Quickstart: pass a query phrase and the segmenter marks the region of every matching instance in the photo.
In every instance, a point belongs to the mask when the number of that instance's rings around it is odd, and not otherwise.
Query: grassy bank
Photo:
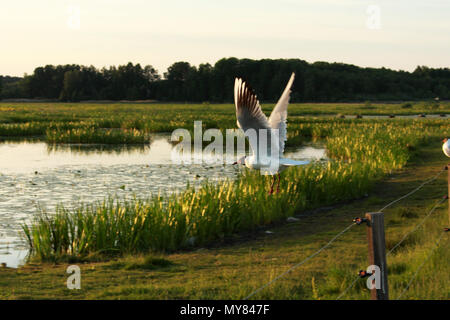
[[[60,207],[56,213],[49,214],[42,212],[31,225],[24,225],[24,232],[34,256],[42,261],[83,260],[95,255],[122,255],[126,253],[143,253],[151,251],[168,252],[194,246],[204,245],[218,239],[224,239],[238,232],[247,231],[281,220],[297,212],[321,206],[362,197],[385,175],[403,167],[416,149],[425,143],[449,133],[447,123],[443,121],[401,121],[389,122],[376,120],[352,122],[338,120],[323,122],[292,123],[293,132],[317,134],[326,137],[328,153],[332,160],[325,165],[318,163],[309,166],[289,169],[284,175],[280,193],[270,197],[267,192],[271,178],[255,172],[245,172],[235,181],[225,181],[214,185],[206,183],[199,189],[190,188],[179,194],[142,200],[136,199],[125,202],[111,199],[102,203],[82,206],[70,211]]]
[[[206,184],[198,190],[190,188],[177,195],[123,202],[113,199],[69,211],[61,207],[55,212],[43,213],[24,229],[33,250],[33,261],[17,271],[0,267],[0,298],[34,298],[191,299],[242,298],[315,251],[351,222],[352,218],[378,209],[388,202],[410,191],[439,170],[447,162],[440,149],[440,139],[450,134],[447,120],[407,119],[369,119],[305,118],[302,114],[337,112],[348,114],[362,109],[383,114],[393,113],[392,105],[379,105],[374,109],[366,105],[293,105],[289,121],[289,146],[297,146],[306,137],[325,139],[331,162],[287,170],[283,175],[280,193],[269,197],[267,193],[271,180],[256,173],[244,173],[235,181],[226,181],[216,185]],[[122,139],[122,133],[135,132],[147,134],[182,127],[192,130],[193,121],[202,119],[205,127],[235,128],[234,106],[230,105],[125,105],[33,104],[7,107],[0,103],[0,132],[2,136],[38,135],[54,137],[54,142],[105,142],[108,138],[100,134],[120,132],[111,142]],[[364,227],[355,227],[328,249],[305,265],[260,293],[254,298],[285,299],[334,299],[353,281],[357,271],[367,268],[367,253]],[[442,228],[448,221],[445,204],[438,208],[430,219],[389,258],[391,297],[398,296],[431,249]],[[387,245],[390,249],[417,223],[446,191],[445,180],[443,176],[418,193],[386,211]],[[448,299],[448,247],[443,246],[433,254],[404,298]],[[67,262],[80,264],[82,271],[82,290],[73,292],[65,288]],[[350,299],[366,299],[368,294],[363,279],[344,297]],[[309,215],[317,207],[334,206],[338,203],[348,203],[331,210]],[[284,224],[286,217],[299,215],[300,221]],[[414,106],[399,111],[417,114],[421,108]]]
[[[5,299],[210,299],[241,299],[314,252],[350,223],[353,218],[368,212],[377,211],[387,203],[411,191],[440,170],[449,160],[442,154],[440,142],[433,140],[417,149],[404,169],[388,176],[380,182],[362,199],[324,210],[299,213],[299,221],[291,223],[272,224],[251,233],[240,234],[195,250],[159,255],[146,254],[118,257],[106,262],[90,262],[80,263],[82,279],[81,290],[67,290],[66,285],[68,264],[31,263],[19,269],[0,268],[0,298]],[[335,299],[354,279],[358,271],[367,267],[367,247],[365,226],[353,228],[319,255],[263,291],[253,298],[260,299]],[[391,299],[398,297],[432,248],[443,227],[448,225],[447,203],[440,205],[426,223],[409,237],[388,259],[389,281]],[[417,225],[434,205],[446,192],[446,176],[442,176],[414,194],[385,211],[386,237],[388,250]],[[447,238],[419,272],[403,299],[450,299],[448,286],[450,276],[447,271],[450,254]],[[365,279],[360,279],[343,299],[369,299],[369,293],[365,286]]]

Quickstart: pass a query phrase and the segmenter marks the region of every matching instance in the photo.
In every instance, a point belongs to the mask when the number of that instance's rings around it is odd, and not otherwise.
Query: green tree
[[[60,95],[60,100],[71,101],[79,101],[81,98],[84,84],[83,83],[83,76],[81,71],[77,70],[70,71],[65,71],[64,77],[63,88]]]

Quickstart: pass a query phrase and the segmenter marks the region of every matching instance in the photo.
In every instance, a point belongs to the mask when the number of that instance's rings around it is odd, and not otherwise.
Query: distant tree
[[[170,66],[169,67],[167,73],[165,73],[165,78],[170,81],[177,82],[182,82],[186,81],[192,71],[193,67],[187,62],[176,62]]]
[[[146,99],[150,97],[151,93],[151,83],[159,80],[160,77],[156,69],[149,65],[143,68],[139,64],[133,65],[131,62],[126,65],[122,65],[117,67],[112,66],[108,69],[104,68],[100,71],[101,76],[104,83],[101,89],[99,90],[101,98],[106,99],[118,100],[123,99],[133,100],[140,99]]]
[[[71,101],[77,101],[81,100],[83,91],[83,76],[81,71],[77,70],[65,71],[64,77],[63,88],[60,95],[60,100]]]
[[[211,100],[212,94],[212,88],[211,83],[212,79],[213,67],[208,63],[204,64],[200,64],[198,68],[197,75],[197,80],[196,85],[197,89],[196,91],[198,96],[197,99],[199,101],[206,102]]]
[[[1,92],[3,98],[13,97],[46,98],[66,100],[102,99],[120,100],[153,99],[168,101],[217,102],[233,102],[234,77],[241,77],[253,87],[261,101],[277,101],[291,73],[296,72],[296,79],[292,88],[291,101],[358,101],[431,99],[438,96],[442,99],[450,99],[450,68],[435,69],[419,65],[413,72],[397,71],[384,68],[361,68],[350,64],[319,62],[311,63],[298,59],[265,59],[259,60],[231,58],[219,59],[213,66],[209,64],[200,64],[197,68],[184,61],[176,62],[169,67],[163,79],[151,65],[147,65],[143,68],[138,64],[129,63],[125,65],[113,66],[99,70],[92,66],[65,65],[37,67],[33,73],[22,78],[4,77]]]
[[[244,77],[247,81],[251,81],[241,72],[238,72],[239,59],[233,57],[231,58],[224,58],[217,61],[214,66],[212,76],[212,82],[213,100],[219,102],[232,101],[233,94],[234,78],[237,77]]]
[[[147,81],[152,82],[157,81],[161,79],[161,76],[159,75],[157,70],[153,68],[154,67],[150,65],[146,65],[143,70],[143,73]]]
[[[169,95],[169,99],[177,101],[196,101],[195,96],[196,94],[195,89],[193,86],[196,80],[197,69],[193,67],[187,62],[176,62],[170,66],[167,71],[164,75],[167,80],[167,84],[168,90],[165,91]]]

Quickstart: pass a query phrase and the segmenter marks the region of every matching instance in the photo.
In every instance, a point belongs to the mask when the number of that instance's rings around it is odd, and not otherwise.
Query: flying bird
[[[280,177],[279,173],[288,167],[295,166],[306,165],[310,161],[300,161],[284,158],[283,156],[285,145],[287,138],[287,109],[289,102],[292,85],[294,81],[295,75],[293,72],[280,98],[274,108],[269,118],[262,112],[261,107],[256,95],[246,82],[239,78],[235,78],[234,94],[237,122],[238,127],[243,130],[249,141],[252,151],[252,155],[243,157],[233,164],[245,165],[249,169],[260,169],[274,177],[271,186],[269,194],[272,194],[276,175],[278,179],[277,192],[279,192]],[[273,140],[273,137],[277,137],[278,132],[278,139]]]
[[[450,139],[449,141],[446,137],[443,141],[444,143],[442,147],[444,154],[448,157],[450,157]]]

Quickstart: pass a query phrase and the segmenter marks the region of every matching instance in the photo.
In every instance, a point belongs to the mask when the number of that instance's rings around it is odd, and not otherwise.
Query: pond
[[[211,182],[236,177],[239,167],[222,163],[181,165],[172,163],[171,156],[174,146],[169,140],[170,136],[161,134],[154,137],[150,145],[140,146],[72,145],[49,146],[45,142],[25,141],[0,142],[0,263],[6,263],[8,267],[18,267],[27,254],[24,240],[20,237],[21,223],[29,223],[39,207],[50,212],[60,203],[69,208],[80,203],[90,203],[103,200],[110,195],[122,198],[136,197],[145,198],[158,193],[169,193],[183,190],[187,184],[198,185],[206,179]],[[310,159],[317,160],[326,158],[324,146],[320,143],[307,142],[301,147],[285,151],[285,156],[299,160]],[[244,154],[246,150],[238,150],[237,154]]]

